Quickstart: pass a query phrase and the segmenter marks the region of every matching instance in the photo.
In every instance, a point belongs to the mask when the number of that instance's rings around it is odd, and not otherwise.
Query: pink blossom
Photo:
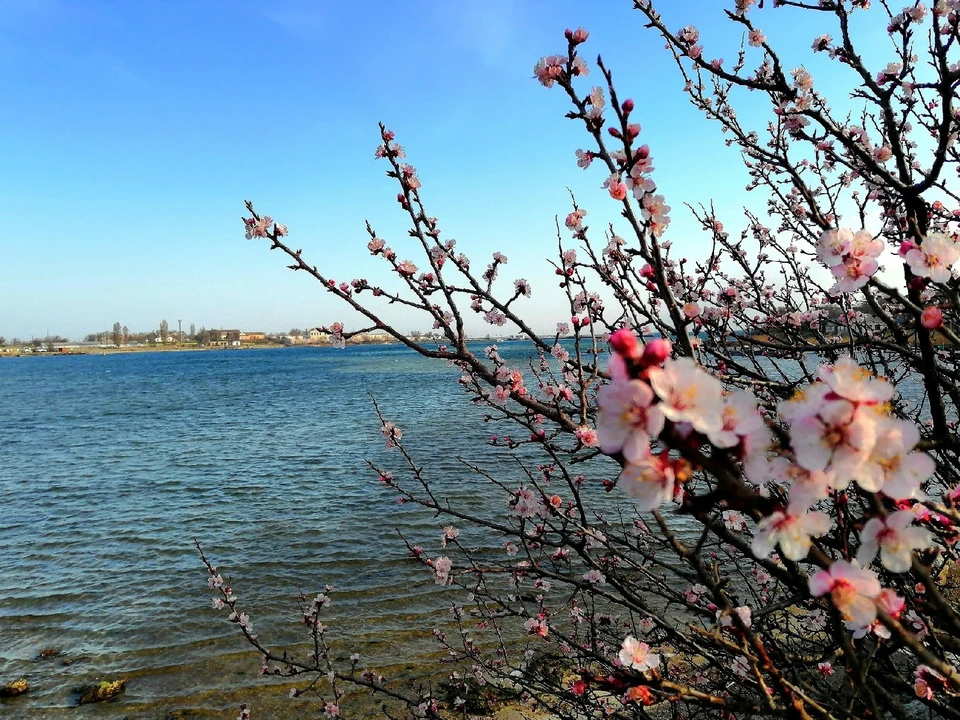
[[[598,432],[594,429],[586,427],[579,427],[576,431],[576,436],[581,443],[586,447],[599,447],[600,443],[599,441]]]
[[[529,618],[525,623],[524,626],[528,634],[535,635],[542,637],[546,637],[549,633],[548,625],[544,619],[538,616],[538,617]]]
[[[541,58],[534,68],[534,77],[543,85],[548,88],[551,88],[557,80],[561,78],[564,72],[565,57],[559,55],[555,55]]]
[[[398,264],[397,268],[397,272],[403,276],[409,277],[415,274],[417,270],[417,266],[409,260],[405,260]]]
[[[954,240],[946,235],[939,233],[932,233],[922,240],[919,247],[909,250],[904,258],[912,273],[918,277],[925,277],[936,283],[945,283],[952,277],[951,267],[960,257],[960,250]]]
[[[892,513],[885,518],[875,517],[867,521],[861,533],[861,545],[857,553],[857,561],[864,566],[871,564],[879,551],[882,565],[891,572],[905,572],[910,569],[913,551],[929,547],[933,541],[933,534],[927,529],[912,525],[917,516],[908,509]]]
[[[636,505],[639,511],[648,511],[656,509],[664,502],[670,501],[675,493],[676,469],[666,456],[666,452],[658,455],[649,454],[643,458],[625,465],[619,477],[619,484],[622,489],[637,500]]]
[[[698,316],[701,312],[700,307],[696,302],[689,302],[683,305],[683,311],[686,318],[692,319]]]
[[[743,437],[764,427],[764,422],[758,411],[757,401],[754,395],[748,391],[737,390],[725,397],[721,416],[723,424],[719,430],[707,433],[709,440],[716,448],[729,448],[737,446]]]
[[[920,320],[921,324],[925,329],[933,331],[943,327],[943,313],[939,306],[933,305],[927,307],[922,311]]]
[[[752,612],[749,606],[742,606],[731,608],[726,611],[717,611],[716,615],[720,628],[732,628],[736,626],[733,615],[739,618],[741,624],[746,628],[751,627],[752,621]]]
[[[791,560],[798,561],[806,557],[812,544],[812,537],[818,537],[828,533],[833,523],[826,514],[818,511],[806,512],[796,515],[781,511],[776,511],[761,521],[752,542],[752,551],[757,558],[767,558],[778,544],[784,556]]]
[[[649,374],[651,386],[661,400],[660,406],[664,416],[677,423],[688,422],[697,430],[704,433],[720,431],[723,426],[723,406],[722,389],[719,381],[700,368],[692,358],[682,357],[674,361],[667,361],[663,368],[651,368]]]
[[[448,541],[456,539],[460,533],[459,529],[453,526],[447,526],[443,528],[443,533],[441,536],[441,546],[446,548]]]
[[[834,365],[822,365],[819,371],[819,377],[829,388],[833,393],[842,398],[858,403],[875,404],[888,402],[894,396],[894,387],[883,378],[877,378],[869,371],[863,368],[849,356],[842,356]]]
[[[403,433],[401,429],[392,422],[389,421],[384,423],[382,429],[382,433],[386,441],[387,448],[394,448],[396,444],[402,437]]]
[[[597,437],[602,451],[607,454],[622,452],[628,462],[639,460],[647,454],[651,437],[657,437],[664,427],[664,415],[659,405],[654,404],[654,394],[649,385],[639,380],[631,380],[624,382],[614,382],[600,388],[597,397],[599,412],[597,420]]]
[[[766,38],[762,31],[758,29],[751,29],[748,34],[748,44],[752,47],[760,47],[766,40]]]
[[[913,423],[891,418],[884,418],[877,423],[876,440],[857,477],[858,485],[871,492],[882,492],[893,499],[922,498],[922,494],[921,485],[934,474],[936,467],[932,458],[924,452],[911,452],[919,440],[919,430]]]
[[[592,569],[583,574],[583,580],[591,584],[602,584],[606,582],[606,577],[602,572],[596,569]]]
[[[837,560],[828,569],[820,571],[810,577],[809,582],[810,594],[817,598],[829,593],[833,603],[840,612],[848,627],[860,627],[870,625],[876,618],[877,613],[875,601],[881,593],[881,586],[874,572],[860,567],[856,562]]]
[[[338,705],[332,702],[326,702],[324,706],[324,712],[326,716],[331,718],[340,716],[340,710]]]
[[[947,683],[944,677],[931,668],[925,665],[919,665],[916,670],[914,690],[917,697],[933,700],[935,696],[935,691],[941,691],[947,687]]]
[[[645,220],[649,222],[652,226],[651,230],[658,236],[663,232],[670,221],[668,214],[671,208],[666,204],[663,195],[647,194],[643,196],[642,205],[642,214]]]
[[[566,216],[565,226],[570,229],[576,231],[581,230],[583,219],[587,213],[587,211],[582,209],[577,209]]]
[[[452,567],[452,562],[448,557],[442,556],[434,560],[433,563],[435,579],[436,584],[445,585],[451,581],[450,574]]]
[[[650,652],[650,647],[644,642],[639,641],[630,634],[623,641],[618,657],[623,666],[641,672],[645,672],[660,666],[660,656]]]

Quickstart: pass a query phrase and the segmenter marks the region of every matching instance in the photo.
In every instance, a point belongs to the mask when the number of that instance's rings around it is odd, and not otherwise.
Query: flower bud
[[[640,358],[641,352],[640,345],[633,331],[627,328],[621,328],[612,334],[609,341],[610,345],[614,352],[623,357],[635,360]]]
[[[672,345],[670,341],[662,338],[658,338],[652,340],[645,345],[641,359],[644,366],[657,366],[663,363],[670,355]]]
[[[943,312],[938,306],[932,305],[925,308],[921,315],[920,321],[922,326],[928,330],[936,330],[943,326]]]

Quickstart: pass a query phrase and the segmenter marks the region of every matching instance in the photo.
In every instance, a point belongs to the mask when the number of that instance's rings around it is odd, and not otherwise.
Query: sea
[[[438,494],[497,515],[505,505],[462,461],[478,464],[502,478],[518,472],[516,461],[488,443],[491,435],[510,430],[489,422],[458,385],[459,370],[396,345],[319,347],[10,358],[0,361],[0,685],[22,677],[31,685],[26,696],[0,700],[0,718],[46,719],[235,718],[245,702],[257,718],[321,717],[316,700],[287,698],[294,681],[259,677],[260,660],[223,613],[214,609],[195,541],[230,581],[260,638],[272,648],[302,648],[306,637],[297,600],[332,586],[332,604],[323,612],[334,656],[343,659],[360,652],[360,665],[403,680],[440,672],[440,651],[430,629],[450,622],[450,606],[464,594],[441,586],[410,556],[399,534],[438,557],[444,521],[410,503],[397,504],[395,492],[382,486],[367,461],[402,476],[402,458],[386,448],[373,402],[404,431],[404,440]],[[77,688],[95,681],[126,679],[126,693],[104,704],[77,706]],[[529,344],[508,342],[499,346],[507,362],[517,363],[530,352]],[[496,544],[499,539],[463,531],[464,543]]]

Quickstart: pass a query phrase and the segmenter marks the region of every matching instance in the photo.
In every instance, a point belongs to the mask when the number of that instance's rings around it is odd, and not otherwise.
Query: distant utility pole
[[[178,341],[181,346],[182,344],[182,320],[178,318]]]

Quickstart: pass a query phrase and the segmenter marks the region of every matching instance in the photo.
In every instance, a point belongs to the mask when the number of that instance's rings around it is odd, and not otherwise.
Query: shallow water
[[[374,393],[387,417],[396,421],[444,494],[476,497],[456,455],[496,467],[503,455],[483,444],[492,428],[468,419],[483,416],[456,388],[457,371],[397,347],[310,348],[5,359],[0,364],[0,615],[0,683],[25,675],[33,686],[28,696],[0,703],[2,718],[164,718],[175,709],[195,709],[210,717],[235,717],[239,701],[251,702],[260,717],[304,717],[307,705],[284,698],[288,685],[267,689],[257,676],[258,658],[212,607],[194,537],[232,580],[260,635],[281,645],[303,639],[295,600],[299,592],[315,593],[328,583],[336,587],[329,621],[343,655],[359,650],[370,667],[423,667],[437,652],[428,630],[447,616],[445,593],[410,559],[396,535],[396,527],[439,555],[439,522],[408,506],[398,506],[364,463],[367,458],[398,468],[396,455],[387,455],[368,393]],[[126,694],[108,704],[75,708],[73,688],[96,677],[129,679]],[[47,646],[63,650],[58,658],[34,661]]]

